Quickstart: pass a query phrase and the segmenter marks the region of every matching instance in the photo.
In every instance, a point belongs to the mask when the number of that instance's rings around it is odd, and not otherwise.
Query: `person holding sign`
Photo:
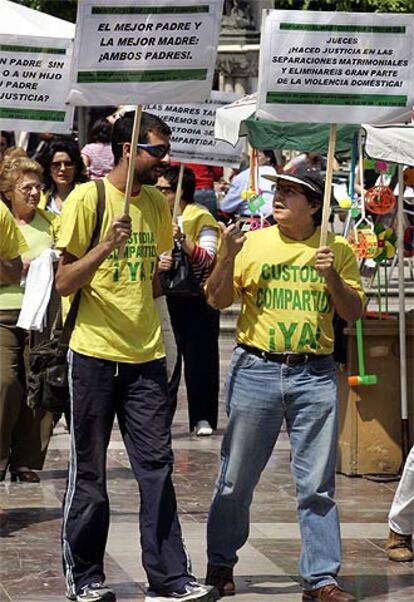
[[[273,216],[277,225],[243,234],[235,224],[224,229],[222,249],[217,263],[207,283],[207,301],[218,310],[228,307],[236,297],[241,297],[241,308],[237,329],[237,344],[232,357],[226,384],[227,405],[229,418],[222,446],[220,471],[211,505],[208,522],[208,565],[206,583],[216,586],[222,595],[234,595],[233,568],[237,561],[237,552],[247,540],[249,529],[249,509],[255,488],[271,454],[285,418],[292,450],[292,470],[296,482],[298,517],[302,538],[302,549],[299,566],[305,589],[302,599],[335,602],[349,602],[356,599],[339,588],[336,580],[341,560],[341,550],[338,513],[334,499],[335,461],[337,442],[337,408],[335,364],[333,358],[333,315],[335,310],[344,320],[353,321],[362,315],[364,298],[354,253],[344,238],[328,233],[328,246],[319,247],[321,215],[324,186],[321,176],[313,170],[298,171],[294,174],[277,174],[268,178],[276,184],[273,202]]]
[[[217,222],[207,209],[193,200],[196,182],[195,175],[191,169],[185,168],[183,172],[181,197],[179,201],[179,215],[173,225],[174,240],[180,245],[187,256],[196,282],[199,286],[199,292],[179,295],[166,291],[168,309],[177,345],[177,361],[169,386],[173,409],[175,413],[183,359],[187,394],[190,432],[195,431],[196,436],[210,436],[217,427],[219,387],[219,313],[207,304],[202,287],[215,262],[219,238],[219,227]],[[173,212],[180,171],[179,166],[171,166],[164,171],[158,181],[157,188],[164,193]],[[159,272],[170,270],[173,261],[170,254],[160,257]]]
[[[65,297],[82,289],[78,314],[69,345],[69,378],[71,389],[71,448],[62,533],[63,559],[68,598],[80,602],[114,601],[115,593],[106,586],[103,562],[109,526],[109,504],[106,486],[106,452],[116,414],[140,493],[140,525],[143,563],[149,584],[146,602],[161,602],[172,599],[189,600],[207,600],[209,589],[197,583],[189,572],[187,555],[183,544],[171,475],[173,466],[170,429],[171,419],[165,357],[158,316],[152,295],[158,279],[157,264],[159,255],[173,246],[170,210],[164,197],[154,186],[162,170],[162,161],[168,157],[170,129],[160,118],[143,112],[134,165],[129,216],[124,210],[134,117],[133,113],[127,113],[114,124],[112,136],[114,167],[104,180],[105,206],[99,243],[88,251],[97,218],[98,193],[94,182],[77,186],[65,201],[61,218],[61,232],[58,246],[63,250],[56,277],[58,291]]]

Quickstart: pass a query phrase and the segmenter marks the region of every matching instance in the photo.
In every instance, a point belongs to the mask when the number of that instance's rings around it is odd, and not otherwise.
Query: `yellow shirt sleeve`
[[[59,236],[56,248],[63,249],[78,258],[82,257],[86,252],[88,248],[96,221],[97,190],[94,183],[89,183],[76,187],[70,194],[63,205],[63,209],[60,218],[60,223]]]
[[[0,229],[1,233],[0,242],[0,257],[11,260],[16,258],[28,251],[28,246],[24,237],[17,226],[11,213],[3,202],[0,201]]]
[[[362,285],[358,266],[356,258],[351,246],[345,239],[336,235],[334,245],[334,252],[335,256],[334,267],[340,276],[346,284],[357,292],[363,305],[366,303],[366,297]]]
[[[157,248],[158,256],[165,252],[172,249],[174,245],[172,234],[172,227],[171,212],[167,201],[164,196],[154,188],[151,192],[151,196],[154,195],[153,199],[158,203],[159,209],[159,218],[157,238]]]

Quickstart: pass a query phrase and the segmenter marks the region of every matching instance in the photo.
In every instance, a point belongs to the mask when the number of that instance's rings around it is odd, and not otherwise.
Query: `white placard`
[[[215,139],[214,133],[216,113],[217,109],[241,97],[237,94],[212,91],[209,101],[204,103],[186,104],[169,104],[161,105],[157,104],[147,105],[144,110],[157,115],[165,121],[172,130],[170,155],[172,160],[189,163],[195,163],[228,167],[239,167],[244,143],[240,142],[234,147],[228,143]]]
[[[70,72],[73,44],[72,40],[66,39],[11,35],[0,35],[0,128],[7,130],[23,130],[37,132],[68,133],[72,130],[74,109],[65,104],[70,86]]]
[[[392,14],[291,11],[268,10],[264,12],[262,25],[258,93],[258,106],[257,115],[262,118],[296,122],[354,123],[381,123],[408,119],[414,96],[414,16],[407,14]]]
[[[173,103],[203,101],[210,96],[216,58],[220,21],[222,10],[222,0],[82,0],[78,5],[78,9],[72,77],[72,88],[69,98],[71,104],[80,105],[147,104],[166,99]]]

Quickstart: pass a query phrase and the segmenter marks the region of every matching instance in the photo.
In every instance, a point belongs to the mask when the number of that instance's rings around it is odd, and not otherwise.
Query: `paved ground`
[[[9,510],[9,519],[1,537],[0,602],[56,602],[64,600],[60,561],[59,536],[62,497],[64,489],[69,440],[64,428],[59,425],[53,438],[40,485],[0,483],[1,505]],[[289,472],[289,443],[283,435],[257,489],[251,514],[251,532],[249,541],[242,551],[237,569],[237,594],[233,602],[299,602],[301,598],[297,567],[300,542],[295,517],[294,485]],[[380,483],[338,475],[337,492],[342,524],[344,560],[341,574],[342,584],[361,600],[398,602],[414,600],[414,564],[398,564],[389,562],[383,552],[387,532],[386,517],[397,483]],[[188,549],[192,557],[194,573],[202,579],[205,569],[205,522],[217,469],[220,442],[225,419],[222,413],[219,432],[211,438],[199,439],[187,433],[185,395],[182,390],[181,401],[174,425],[175,481],[182,525]],[[106,567],[108,583],[112,583],[120,601],[142,601],[145,579],[139,560],[137,513],[138,495],[119,433],[115,431],[109,450],[108,473],[112,513],[112,523],[107,550]],[[231,347],[231,341],[224,339],[221,344],[223,378]]]

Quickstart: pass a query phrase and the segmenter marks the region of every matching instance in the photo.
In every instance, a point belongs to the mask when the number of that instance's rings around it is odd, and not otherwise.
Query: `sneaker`
[[[171,600],[177,600],[182,602],[196,600],[200,602],[210,602],[214,600],[212,587],[205,586],[196,582],[191,582],[186,584],[182,590],[164,595],[160,595],[151,591],[148,592],[145,598],[145,602],[171,602]]]
[[[221,565],[215,565],[208,563],[207,568],[207,572],[205,582],[208,585],[214,586],[222,597],[235,595],[235,585],[233,575],[233,568]]]
[[[116,597],[113,591],[102,583],[94,583],[89,585],[88,585],[81,588],[81,593],[76,595],[67,594],[67,599],[78,602],[116,602]]]
[[[201,421],[198,421],[195,427],[195,432],[197,436],[210,436],[213,434],[213,430],[208,421],[204,420],[199,420]]]

